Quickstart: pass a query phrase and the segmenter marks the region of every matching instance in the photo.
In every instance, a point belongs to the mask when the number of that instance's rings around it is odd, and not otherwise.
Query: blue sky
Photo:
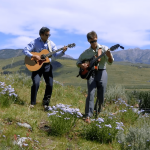
[[[98,36],[98,42],[103,45],[110,47],[115,44],[119,44],[125,47],[125,49],[133,48],[138,47],[142,49],[150,49],[150,0],[84,0],[29,0],[0,0],[0,19],[1,17],[0,26],[0,49],[10,48],[13,49],[22,49],[31,41],[39,36],[39,29],[44,26],[47,26],[51,31],[51,35],[50,39],[56,44],[58,48],[71,43],[75,43],[77,47],[70,49],[69,47],[66,53],[67,54],[77,59],[81,53],[90,46],[86,38],[87,33],[93,30],[97,32]]]

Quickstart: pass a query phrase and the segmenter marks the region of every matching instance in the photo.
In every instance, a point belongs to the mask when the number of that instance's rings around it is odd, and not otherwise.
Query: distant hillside
[[[4,74],[12,73],[13,72],[8,70],[10,69],[13,70],[13,68],[17,68],[18,66],[18,72],[23,72],[29,75],[32,73],[26,68],[26,67],[24,63],[24,60],[21,60],[17,61],[13,62],[15,63],[4,65],[2,68],[3,75]],[[53,60],[51,63],[51,64],[53,67],[53,71],[57,70],[57,69],[62,67],[62,64],[60,62]]]
[[[139,63],[150,64],[150,49],[147,49],[143,50],[139,48],[133,48],[135,49],[131,49],[116,51],[112,52],[112,53],[114,57],[115,61],[124,62]],[[24,55],[22,52],[22,49],[16,49],[18,50],[10,49],[3,49],[1,50],[0,51],[0,59],[7,59],[19,56]],[[74,58],[68,55],[64,55],[64,56],[60,58],[63,59],[74,59]]]
[[[14,68],[18,66],[22,66],[22,64],[24,68],[26,68],[25,65],[24,60],[19,60],[21,61],[17,61],[11,64],[9,64],[5,66],[2,67],[2,70],[5,70],[9,68]],[[51,63],[52,67],[53,65],[53,70],[57,69],[58,68],[62,67],[62,64],[57,61],[54,61],[54,59]]]
[[[112,52],[112,53],[114,57],[115,61],[121,61],[128,62],[137,63],[141,63],[150,64],[150,49],[147,49],[143,50],[139,48],[135,48],[133,49],[129,49],[125,50],[117,51]]]
[[[74,59],[74,58],[69,55],[66,55],[62,56],[63,58]]]
[[[1,49],[0,52],[0,59],[7,59],[20,56],[25,54],[22,53],[22,49],[15,49],[17,50],[13,49]],[[74,58],[68,55],[64,55],[63,58],[64,59],[74,59]]]
[[[108,79],[108,85],[120,84],[124,86],[125,86],[126,89],[145,89],[149,90],[150,88],[150,64],[144,64],[138,63],[134,64],[129,62],[114,62],[113,65],[107,65]],[[81,86],[86,89],[86,80],[81,79],[80,77],[75,77],[79,74],[79,69],[76,65],[76,60],[72,59],[57,59],[57,63],[56,61],[52,61],[53,69],[54,80],[58,81],[64,84],[65,85],[70,85]],[[14,72],[24,73],[31,76],[31,72],[25,67],[24,62],[24,57],[23,55],[18,57],[6,59],[0,59],[0,72],[1,74],[16,73]]]
[[[3,49],[1,50],[0,51],[0,59],[6,59],[15,57],[23,55],[22,50],[23,49],[16,49],[18,50],[10,49]]]

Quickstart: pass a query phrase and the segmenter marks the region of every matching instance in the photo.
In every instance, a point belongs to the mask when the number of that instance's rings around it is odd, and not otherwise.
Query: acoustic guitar
[[[111,47],[109,48],[111,49],[109,49],[100,55],[101,56],[96,57],[95,55],[88,60],[81,61],[83,62],[81,63],[86,63],[88,66],[88,68],[84,69],[80,68],[79,71],[79,75],[78,73],[77,78],[79,76],[83,79],[87,79],[88,80],[94,71],[98,70],[98,66],[97,68],[98,63],[98,59],[102,57],[106,54],[107,51],[113,51],[120,47],[120,48],[124,49],[124,47],[119,45],[120,44],[117,44]]]
[[[59,51],[63,50],[63,48],[61,48],[55,51],[50,52],[46,49],[44,49],[40,52],[39,53],[37,52],[31,52],[31,54],[40,56],[41,60],[37,61],[32,58],[30,58],[27,56],[25,56],[25,65],[29,71],[36,71],[40,69],[44,63],[48,63],[50,62],[49,57],[50,57],[55,53]],[[69,44],[66,46],[70,48],[75,47],[75,43],[71,43],[73,44]]]

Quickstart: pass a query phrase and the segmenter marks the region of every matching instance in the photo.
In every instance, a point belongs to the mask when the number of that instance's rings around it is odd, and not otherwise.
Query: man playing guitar
[[[90,123],[90,117],[92,117],[94,109],[94,98],[96,87],[97,89],[97,100],[99,105],[98,114],[101,110],[101,107],[104,101],[104,94],[106,90],[107,82],[106,61],[110,66],[113,63],[114,59],[110,51],[106,51],[108,50],[108,47],[97,43],[97,36],[96,32],[92,31],[87,34],[87,39],[91,46],[80,55],[77,61],[77,66],[83,69],[83,70],[88,68],[89,64],[85,61],[88,60],[95,55],[99,56],[100,55],[104,52],[106,52],[106,54],[98,60],[97,69],[90,77],[87,81],[88,93],[88,95],[86,99],[85,112],[85,122]]]
[[[37,71],[33,71],[32,74],[31,79],[32,77],[33,84],[31,87],[31,103],[30,108],[33,108],[36,103],[36,98],[38,90],[41,77],[43,75],[44,78],[46,83],[45,96],[44,94],[43,103],[44,109],[47,110],[49,105],[52,92],[53,85],[53,81],[52,66],[50,63],[44,63],[42,67],[38,70]],[[42,27],[39,32],[40,37],[39,37],[30,43],[23,49],[23,53],[30,58],[35,60],[36,61],[40,61],[41,59],[41,57],[40,56],[31,54],[30,52],[40,52],[44,49],[50,50],[50,47],[52,51],[53,51],[57,50],[56,46],[53,42],[48,40],[48,39],[50,36],[50,29],[46,27]],[[64,55],[64,53],[67,49],[66,45],[64,48],[63,46],[63,51],[58,53],[58,52],[54,54],[53,53],[53,57],[60,57]],[[50,42],[50,45],[52,46],[49,46],[48,42]],[[51,58],[49,58],[50,60],[51,63]]]

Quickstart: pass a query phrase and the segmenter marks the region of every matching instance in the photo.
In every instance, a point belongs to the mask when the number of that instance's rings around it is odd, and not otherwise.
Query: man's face
[[[46,32],[45,33],[40,35],[43,41],[47,41],[50,35],[50,31]]]
[[[97,46],[97,38],[96,37],[94,38],[88,40],[88,41],[91,45],[91,47],[96,48]]]

